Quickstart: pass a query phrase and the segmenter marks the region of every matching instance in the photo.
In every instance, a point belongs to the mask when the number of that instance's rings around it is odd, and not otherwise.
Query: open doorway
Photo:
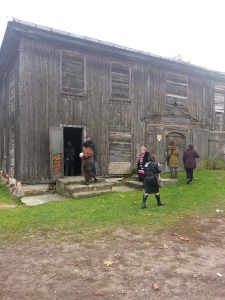
[[[64,127],[63,131],[63,141],[65,146],[66,142],[66,141],[70,141],[72,146],[74,149],[75,153],[74,172],[74,176],[80,176],[81,174],[81,160],[79,156],[79,152],[80,154],[83,150],[82,142],[83,144],[82,132],[83,134],[83,128],[69,127]]]

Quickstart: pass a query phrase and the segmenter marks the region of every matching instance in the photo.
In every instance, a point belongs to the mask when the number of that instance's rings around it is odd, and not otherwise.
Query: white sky
[[[182,56],[184,60],[191,60],[191,63],[213,70],[225,72],[225,43],[224,39],[225,19],[225,0],[138,0],[67,0],[63,1],[41,0],[37,1],[27,0],[2,0],[0,7],[0,43],[1,45],[8,19],[9,21],[11,17],[25,21],[81,35],[90,37],[144,51],[161,56],[170,58],[178,53]]]

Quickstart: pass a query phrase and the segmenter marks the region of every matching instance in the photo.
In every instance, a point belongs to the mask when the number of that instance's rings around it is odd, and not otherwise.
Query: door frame
[[[83,142],[86,141],[87,130],[86,126],[82,125],[76,125],[64,124],[60,124],[60,127],[67,128],[81,129],[81,143],[80,148],[83,149]],[[63,143],[65,139],[64,133],[63,134]],[[82,167],[81,165],[80,174],[82,174]],[[63,171],[63,175],[64,177],[64,173]],[[75,176],[77,176],[76,174]]]
[[[182,148],[179,148],[179,145],[175,145],[178,147],[179,151],[179,159],[178,157],[179,163],[179,171],[184,171],[183,163],[182,162],[182,158],[183,152],[186,148],[186,136],[182,133],[178,131],[174,130],[171,131],[165,135],[166,151],[169,144],[167,146],[167,139],[171,137],[170,141],[171,140],[174,140],[176,143],[176,137],[181,138],[182,138],[183,142]],[[168,168],[167,163],[165,163],[167,171],[169,171],[169,166]],[[165,158],[166,160],[166,155]]]

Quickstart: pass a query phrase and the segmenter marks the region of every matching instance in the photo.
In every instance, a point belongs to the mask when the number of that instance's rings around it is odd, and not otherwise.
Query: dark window
[[[118,62],[113,62],[112,60],[111,65],[111,98],[114,99],[122,99],[129,100],[130,98],[130,70],[129,66]]]
[[[187,107],[187,93],[188,83],[187,76],[180,75],[171,73],[167,73],[166,76],[166,105],[170,105],[182,107]]]
[[[66,93],[67,94],[75,94],[84,95],[86,91],[85,90],[85,57],[84,55],[66,51],[62,51],[62,63],[61,84],[61,91]]]

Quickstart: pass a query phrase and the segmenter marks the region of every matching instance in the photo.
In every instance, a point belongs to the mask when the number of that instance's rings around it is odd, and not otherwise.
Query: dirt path
[[[14,300],[29,299],[42,299],[61,300],[72,299],[81,300],[104,299],[139,299],[146,300],[163,299],[220,300],[225,299],[225,219],[223,213],[212,219],[184,219],[177,230],[163,232],[156,236],[133,235],[120,230],[114,233],[113,238],[101,240],[97,240],[93,243],[85,243],[67,242],[59,243],[46,240],[41,237],[32,236],[18,244],[13,244],[0,247],[0,299]]]

